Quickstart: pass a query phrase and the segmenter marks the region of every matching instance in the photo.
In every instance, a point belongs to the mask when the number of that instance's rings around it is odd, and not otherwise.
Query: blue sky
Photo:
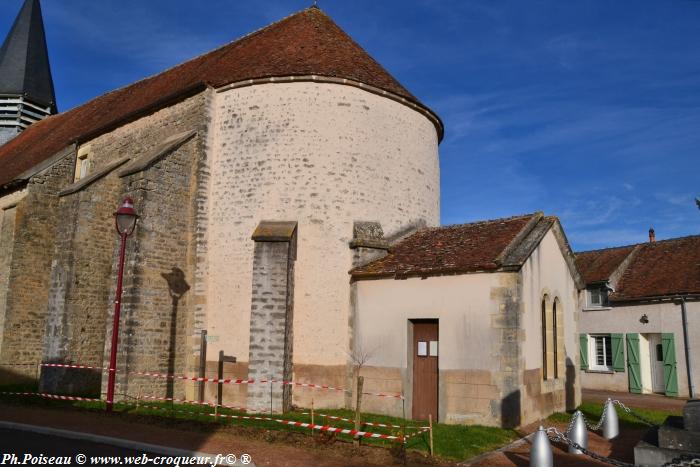
[[[692,200],[700,194],[700,0],[573,1],[551,0],[431,0],[320,0],[320,7],[411,91],[443,118],[447,134],[440,148],[443,224],[458,223],[540,210],[559,216],[574,248],[580,250],[646,241],[648,227],[655,227],[659,239],[700,233],[700,212]],[[173,0],[41,0],[60,110],[66,110],[95,96],[157,72],[227,42],[309,5],[311,1]],[[2,0],[0,7],[0,36],[6,34],[22,0]]]

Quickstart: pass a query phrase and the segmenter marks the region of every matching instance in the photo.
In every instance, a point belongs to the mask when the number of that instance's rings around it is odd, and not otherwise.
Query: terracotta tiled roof
[[[700,236],[686,237],[641,244],[639,249],[624,272],[614,292],[609,298],[613,301],[621,301],[689,294],[700,295]]]
[[[635,245],[626,246],[576,253],[576,264],[586,283],[603,282],[607,281],[615,271],[635,248]]]
[[[392,247],[387,256],[351,271],[354,279],[399,276],[425,276],[499,270],[500,265],[498,259],[537,214],[530,214],[515,217],[458,225],[422,229]]]
[[[0,147],[0,187],[4,186],[35,165],[47,159],[75,141],[82,141],[161,107],[185,95],[190,95],[203,89],[205,85],[219,87],[232,83],[250,79],[289,76],[305,76],[312,75],[353,80],[393,94],[427,110],[424,106],[327,16],[317,8],[309,8],[213,51],[154,76],[96,98],[68,112],[50,117],[33,125],[11,141]]]

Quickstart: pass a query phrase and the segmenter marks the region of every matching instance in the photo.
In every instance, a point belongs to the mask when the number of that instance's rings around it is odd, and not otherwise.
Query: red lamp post
[[[117,287],[115,297],[115,304],[111,347],[108,380],[107,398],[106,407],[107,412],[112,412],[113,406],[114,393],[116,370],[116,363],[118,343],[121,302],[125,249],[127,237],[132,234],[135,228],[138,216],[133,206],[133,200],[127,196],[123,201],[122,204],[114,214],[116,229],[121,238],[117,282]]]

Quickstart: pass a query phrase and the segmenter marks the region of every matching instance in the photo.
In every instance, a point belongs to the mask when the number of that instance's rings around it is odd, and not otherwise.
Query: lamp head
[[[114,213],[115,219],[115,223],[117,231],[120,235],[124,235],[128,236],[132,234],[135,228],[136,222],[139,216],[137,214],[134,208],[133,201],[130,197],[125,197],[119,209]]]

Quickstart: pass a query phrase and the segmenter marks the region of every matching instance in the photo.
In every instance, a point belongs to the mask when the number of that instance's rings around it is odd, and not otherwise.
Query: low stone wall
[[[566,378],[543,380],[541,369],[532,369],[524,371],[524,392],[521,424],[525,425],[546,417],[555,412],[562,412],[566,410]]]
[[[445,423],[462,424],[478,424],[496,426],[500,426],[500,421],[493,410],[500,406],[500,389],[495,385],[494,376],[490,370],[441,370],[440,375],[440,400],[445,406],[439,408]]]
[[[294,364],[293,369],[293,377],[295,382],[305,383],[324,384],[335,387],[346,388],[348,383],[346,376],[346,365],[337,365],[333,366],[305,364]],[[293,405],[297,407],[302,407],[306,408],[310,407],[313,399],[314,407],[325,408],[340,408],[345,407],[345,393],[340,391],[321,390],[299,387],[295,387],[293,394]]]

